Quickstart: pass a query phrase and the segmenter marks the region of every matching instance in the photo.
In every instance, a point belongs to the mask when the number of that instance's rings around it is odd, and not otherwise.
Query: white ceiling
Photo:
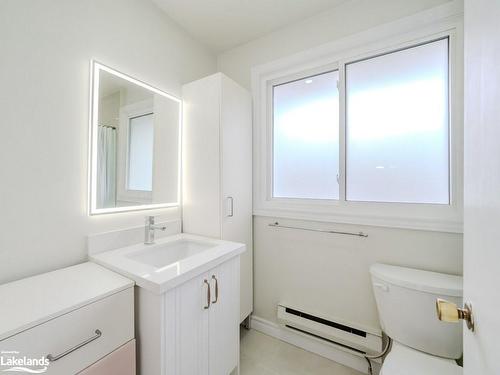
[[[215,51],[220,52],[244,43],[290,24],[304,19],[338,5],[347,0],[153,0],[165,13],[195,38]]]

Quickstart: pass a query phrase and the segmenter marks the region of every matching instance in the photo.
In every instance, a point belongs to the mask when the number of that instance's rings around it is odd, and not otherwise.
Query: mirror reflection
[[[179,200],[179,172],[180,100],[101,64],[94,63],[92,130],[93,144],[92,156],[93,160],[91,206],[91,213],[101,213],[170,206],[177,205]]]

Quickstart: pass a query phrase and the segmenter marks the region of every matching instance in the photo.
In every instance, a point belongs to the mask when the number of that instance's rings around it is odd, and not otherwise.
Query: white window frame
[[[462,17],[453,3],[447,8],[429,11],[413,16],[407,17],[399,22],[358,34],[319,48],[256,67],[252,71],[252,87],[254,102],[254,211],[255,215],[320,221],[461,233],[463,229],[463,91],[463,57]],[[345,174],[345,64],[399,50],[447,37],[449,41],[449,101],[450,205],[406,203],[364,202],[346,201]],[[339,200],[280,198],[273,197],[273,140],[272,113],[273,107],[272,86],[338,68],[339,72],[340,117]]]
[[[117,201],[123,202],[143,204],[152,204],[152,191],[146,191],[132,190],[128,189],[129,161],[130,131],[130,120],[134,118],[150,114],[154,114],[154,109],[153,100],[146,100],[124,106],[120,108],[120,112],[119,139],[123,140],[119,145],[118,155],[117,182]]]

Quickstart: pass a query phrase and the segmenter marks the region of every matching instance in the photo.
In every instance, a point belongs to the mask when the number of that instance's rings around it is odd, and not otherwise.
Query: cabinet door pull
[[[229,196],[227,198],[227,217],[233,217],[234,215],[234,201],[233,197]]]
[[[215,280],[215,300],[212,301],[212,304],[214,304],[218,302],[219,291],[218,284],[218,279],[214,276],[216,275],[212,275],[212,279]]]
[[[97,339],[101,337],[102,333],[99,329],[95,329],[95,335],[91,337],[77,345],[57,355],[48,354],[46,357],[49,361],[50,362],[54,362],[77,350],[82,347]]]
[[[209,309],[210,307],[211,299],[211,295],[210,291],[211,287],[210,288],[210,284],[205,278],[204,282],[204,286],[206,283],[207,287],[207,302],[206,306],[202,307],[205,309]]]

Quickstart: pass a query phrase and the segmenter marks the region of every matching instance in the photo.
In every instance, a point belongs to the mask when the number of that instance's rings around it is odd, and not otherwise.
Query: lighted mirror
[[[91,140],[91,149],[90,214],[96,214],[175,206],[179,205],[180,183],[180,143],[181,101],[175,97],[115,70],[94,61],[92,67]]]

